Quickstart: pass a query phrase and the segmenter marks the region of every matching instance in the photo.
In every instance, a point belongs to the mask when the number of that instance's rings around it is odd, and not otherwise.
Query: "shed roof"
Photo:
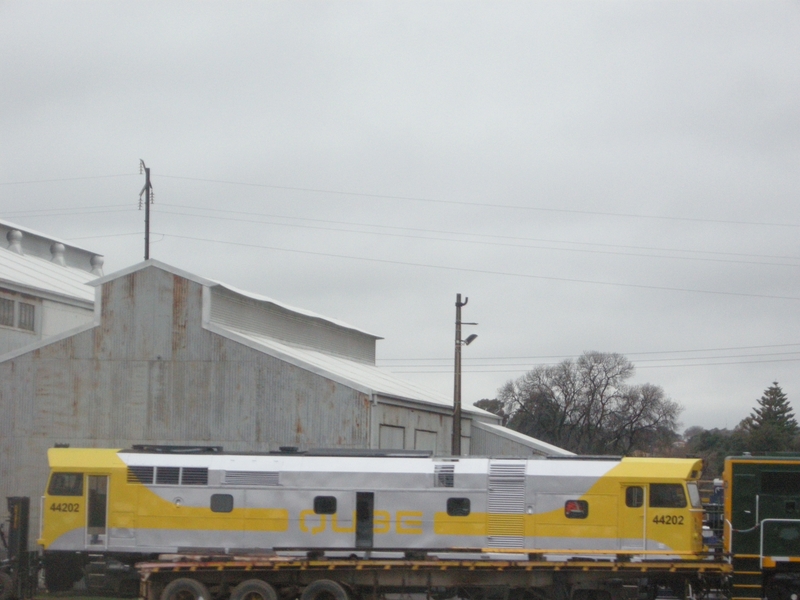
[[[322,352],[288,345],[267,336],[252,332],[233,329],[216,324],[207,324],[210,330],[245,344],[255,349],[353,388],[367,394],[373,394],[443,407],[451,408],[453,404],[452,398],[412,384],[379,367]],[[496,421],[498,417],[477,407],[464,405],[463,410],[475,415],[481,415]]]
[[[87,284],[98,277],[88,271],[68,266],[63,266],[35,256],[21,255],[4,248],[0,248],[0,285],[5,284],[9,287],[18,291],[29,291],[43,296],[52,295],[57,297],[75,300],[90,307],[94,302],[95,290]]]

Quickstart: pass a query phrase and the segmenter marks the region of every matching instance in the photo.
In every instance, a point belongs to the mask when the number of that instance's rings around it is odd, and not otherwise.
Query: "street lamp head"
[[[468,345],[475,340],[478,336],[477,334],[470,334],[464,341],[464,345]]]

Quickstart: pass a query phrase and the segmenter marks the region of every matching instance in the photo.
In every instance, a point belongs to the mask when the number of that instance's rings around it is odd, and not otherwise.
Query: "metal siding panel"
[[[371,364],[375,363],[375,338],[360,332],[347,329],[321,319],[302,314],[277,305],[236,295],[223,288],[212,288],[211,320],[222,325],[246,332],[252,332],[268,336],[278,340],[347,357]]]

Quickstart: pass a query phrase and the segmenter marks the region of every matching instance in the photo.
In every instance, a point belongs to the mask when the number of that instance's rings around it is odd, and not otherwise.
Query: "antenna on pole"
[[[144,259],[148,261],[149,257],[150,218],[150,205],[153,201],[152,185],[150,181],[150,168],[146,167],[144,161],[140,158],[140,175],[143,171],[145,175],[145,183],[139,196],[139,210],[141,210],[142,204],[142,196],[145,195],[144,206],[145,204],[145,246]]]

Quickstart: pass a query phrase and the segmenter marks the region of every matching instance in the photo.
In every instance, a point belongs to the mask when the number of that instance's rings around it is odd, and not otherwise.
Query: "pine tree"
[[[786,396],[776,381],[773,385],[767,388],[750,415],[740,423],[740,427],[748,436],[748,448],[752,451],[766,452],[773,451],[781,451],[791,449],[795,438],[800,432],[800,428]]]

